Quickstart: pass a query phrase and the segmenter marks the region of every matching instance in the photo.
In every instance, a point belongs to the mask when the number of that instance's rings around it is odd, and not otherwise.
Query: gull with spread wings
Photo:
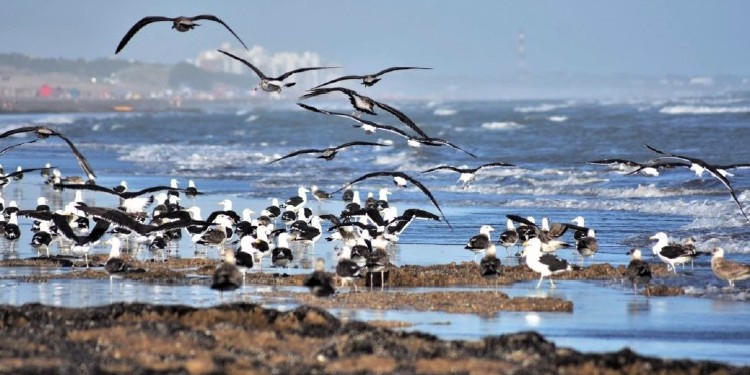
[[[387,104],[375,100],[369,97],[359,94],[353,90],[340,87],[335,87],[331,88],[317,88],[309,90],[306,94],[300,97],[301,101],[313,97],[337,91],[342,93],[348,96],[351,103],[355,110],[372,115],[376,115],[374,109],[376,106],[392,114],[423,138],[430,138],[417,124],[402,112]]]
[[[417,67],[390,67],[373,74],[361,75],[348,75],[337,78],[324,83],[313,88],[317,88],[315,89],[337,82],[345,80],[352,80],[361,79],[364,86],[370,87],[382,79],[378,76],[380,76],[387,73],[400,70],[421,69],[431,69],[433,68]]]
[[[514,167],[515,165],[509,163],[501,162],[494,162],[485,164],[484,164],[474,168],[462,168],[446,165],[442,165],[437,167],[431,168],[422,172],[423,173],[428,173],[440,170],[448,170],[460,173],[460,176],[457,182],[463,182],[463,188],[466,189],[470,183],[474,180],[476,176],[476,172],[483,168],[502,167]]]
[[[341,149],[349,147],[358,145],[365,146],[389,146],[386,144],[378,143],[374,142],[358,141],[353,141],[336,146],[323,149],[304,149],[295,151],[284,156],[279,158],[275,159],[268,163],[269,164],[285,159],[299,155],[309,153],[320,153],[321,155],[317,157],[328,161],[332,160]]]
[[[141,29],[147,25],[156,22],[168,21],[173,23],[172,28],[180,32],[185,32],[191,30],[197,26],[201,26],[195,21],[204,20],[214,21],[221,24],[247,49],[246,45],[232,29],[224,22],[216,16],[207,14],[191,17],[180,16],[172,18],[161,16],[150,16],[142,18],[131,27],[122,39],[118,45],[115,54],[119,53],[136,33]]]
[[[360,127],[368,134],[372,134],[379,130],[383,130],[403,137],[407,139],[407,143],[410,147],[419,148],[423,145],[432,146],[447,146],[463,152],[471,156],[476,158],[476,155],[446,140],[438,138],[421,138],[410,135],[404,131],[395,127],[389,125],[379,124],[359,117],[351,114],[324,110],[301,103],[296,103],[303,108],[318,113],[331,115],[350,119],[355,121],[360,124],[353,127]]]
[[[335,67],[308,67],[295,69],[284,73],[276,77],[268,77],[259,69],[252,64],[245,60],[228,52],[221,50],[217,51],[221,53],[241,62],[254,71],[261,81],[259,85],[254,88],[260,87],[263,91],[270,92],[281,92],[282,87],[290,87],[295,85],[295,82],[283,83],[283,81],[291,76],[291,75],[307,71],[337,68]]]
[[[0,134],[0,139],[16,134],[32,132],[40,139],[45,139],[51,136],[55,136],[61,139],[67,143],[77,160],[79,165],[87,176],[89,180],[94,180],[96,176],[88,161],[68,138],[61,134],[45,126],[28,126],[26,127],[22,127],[10,130]]]
[[[708,163],[703,160],[695,158],[671,153],[659,150],[647,144],[644,144],[645,147],[655,152],[665,156],[657,159],[652,164],[672,162],[677,165],[683,165],[694,171],[696,175],[700,177],[704,171],[708,172],[714,177],[720,181],[724,186],[728,188],[732,198],[739,208],[744,217],[749,220],[750,219],[745,212],[736,195],[735,191],[731,185],[726,175],[727,173],[724,169],[720,169],[716,166]]]

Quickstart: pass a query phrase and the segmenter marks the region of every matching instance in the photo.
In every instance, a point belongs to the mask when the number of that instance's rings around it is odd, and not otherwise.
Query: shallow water
[[[750,329],[745,323],[750,316],[746,302],[688,297],[649,298],[635,294],[625,285],[603,285],[610,282],[567,281],[558,281],[556,290],[535,289],[536,281],[523,282],[500,289],[509,296],[552,297],[562,298],[574,302],[574,313],[502,312],[490,317],[462,314],[387,310],[337,309],[332,312],[340,318],[362,320],[391,320],[411,323],[405,330],[416,330],[433,334],[446,339],[479,339],[485,336],[533,330],[540,333],[560,346],[565,346],[588,352],[613,351],[628,347],[642,354],[661,357],[715,360],[735,364],[750,365]],[[158,285],[118,279],[112,281],[68,279],[39,283],[31,283],[8,280],[0,280],[0,303],[18,305],[26,303],[39,303],[57,306],[74,307],[95,306],[108,303],[129,302],[164,304],[183,304],[200,307],[240,301],[258,303],[266,306],[285,310],[297,306],[294,301],[278,297],[270,298],[265,293],[284,291],[302,292],[304,288],[295,287],[247,286],[235,292],[222,295],[208,288],[205,284],[187,285]],[[401,288],[397,290],[418,293],[436,289],[430,288]],[[442,288],[439,290],[477,291],[485,288]]]
[[[92,163],[101,185],[113,186],[126,179],[132,190],[169,183],[169,178],[177,178],[183,188],[190,177],[206,195],[193,199],[182,198],[182,206],[199,205],[205,218],[223,198],[232,198],[236,212],[248,207],[259,213],[275,197],[282,200],[295,195],[297,186],[316,184],[328,192],[367,172],[398,169],[418,178],[433,192],[454,229],[441,222],[414,222],[391,255],[392,263],[424,265],[468,261],[475,257],[462,246],[484,224],[494,225],[497,233],[504,230],[506,213],[567,222],[581,214],[597,232],[601,249],[592,261],[618,265],[627,263],[626,251],[637,246],[649,255],[654,232],[666,231],[675,241],[692,234],[701,250],[724,246],[730,259],[750,263],[750,235],[747,224],[722,185],[705,174],[700,178],[685,170],[666,171],[661,177],[625,176],[620,172],[582,163],[590,159],[621,158],[643,161],[656,156],[641,145],[647,143],[668,151],[695,156],[720,165],[750,161],[750,149],[740,146],[750,139],[748,97],[738,95],[668,100],[468,102],[446,103],[396,103],[429,134],[448,139],[480,156],[476,160],[449,148],[408,149],[402,140],[387,134],[365,135],[345,120],[308,113],[291,104],[265,108],[238,108],[186,113],[0,115],[0,131],[35,123],[45,123],[71,138]],[[649,299],[634,296],[630,288],[617,282],[560,281],[554,295],[574,301],[574,314],[502,313],[492,319],[458,314],[392,311],[338,311],[340,315],[361,319],[394,319],[415,322],[414,328],[449,338],[477,338],[483,335],[534,329],[562,344],[582,350],[603,351],[628,346],[643,354],[676,358],[702,358],[749,364],[744,322],[750,317],[747,282],[730,291],[710,271],[708,258],[700,258],[693,269],[681,270],[678,277],[653,281],[682,286],[693,296]],[[223,302],[220,296],[203,285],[160,285],[114,280],[61,280],[39,283],[18,282],[17,278],[38,273],[77,272],[57,269],[0,268],[0,303],[17,304],[33,302],[64,306],[87,306],[119,301],[174,303],[208,306]],[[37,167],[49,161],[67,175],[81,174],[66,145],[55,138],[16,148],[0,159],[7,172],[18,166]],[[52,193],[35,172],[1,191],[6,204],[15,199],[23,209],[33,208],[39,195],[49,196],[54,210],[72,200],[73,192]],[[322,148],[353,140],[393,140],[393,147],[345,149],[330,163],[304,155],[269,165],[268,161],[300,148]],[[420,174],[422,170],[442,164],[470,166],[493,161],[507,161],[519,167],[479,171],[475,182],[463,190],[454,173]],[[335,263],[335,245],[321,240],[313,251],[298,252],[295,267],[283,272],[307,273],[314,257],[325,257],[329,266]],[[25,258],[38,255],[29,246],[31,221],[21,218],[22,237],[15,245],[0,241],[0,258]],[[401,210],[412,207],[438,212],[418,190],[390,188],[395,193],[388,199]],[[744,207],[750,184],[750,173],[739,169],[730,178]],[[284,308],[290,301],[259,299],[257,287],[248,286],[239,296],[226,296]],[[84,200],[90,205],[113,207],[118,202],[110,195],[84,192]],[[185,235],[167,256],[187,258],[195,256],[193,245]],[[547,293],[534,290],[535,280],[502,289],[511,296]],[[325,203],[309,202],[316,213],[339,213],[344,205],[337,199]],[[364,196],[392,183],[386,178],[369,180],[357,185]],[[309,103],[349,112],[344,103],[330,101]],[[373,120],[396,125],[396,121],[382,113]],[[561,250],[558,255],[579,263],[571,251]],[[109,247],[102,243],[91,251],[105,254]],[[10,138],[13,143],[32,138],[22,135]],[[452,324],[422,324],[448,321]]]

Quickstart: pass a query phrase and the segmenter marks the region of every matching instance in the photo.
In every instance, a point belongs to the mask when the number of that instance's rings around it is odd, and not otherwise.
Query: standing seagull
[[[494,162],[490,163],[484,164],[474,168],[461,168],[447,165],[443,165],[425,170],[421,173],[427,173],[439,170],[448,170],[460,173],[460,176],[457,182],[462,182],[464,189],[468,188],[469,184],[474,180],[476,176],[476,172],[483,168],[500,167],[513,167],[514,165],[509,163],[501,162]]]
[[[348,75],[337,78],[319,85],[315,87],[316,89],[330,84],[344,80],[361,79],[364,86],[370,87],[377,83],[377,82],[381,80],[378,76],[394,71],[402,70],[417,69],[431,69],[433,68],[417,67],[390,67],[373,74],[361,75]]]
[[[282,157],[275,159],[268,163],[269,164],[285,159],[299,155],[309,153],[319,153],[322,154],[316,158],[324,159],[328,161],[332,160],[341,149],[349,147],[358,145],[367,146],[389,146],[389,145],[380,143],[361,141],[353,141],[336,146],[323,149],[304,149],[292,152]]]
[[[383,171],[381,172],[372,172],[359,177],[351,181],[344,185],[346,187],[372,177],[387,176],[391,176],[395,184],[400,187],[406,187],[408,181],[410,182],[420,189],[430,200],[433,204],[440,212],[447,225],[452,229],[452,227],[445,216],[438,203],[430,191],[422,184],[417,180],[409,176],[402,172],[394,171]],[[334,194],[344,189],[344,187],[332,193]]]
[[[77,160],[79,165],[87,176],[89,180],[93,180],[97,177],[86,159],[69,139],[63,135],[45,126],[29,126],[27,127],[22,127],[10,130],[0,134],[0,139],[5,138],[14,134],[28,132],[32,132],[40,139],[45,139],[51,136],[55,136],[61,139],[67,143]]]
[[[495,281],[495,287],[497,287],[497,282],[498,276],[502,274],[501,262],[496,255],[496,250],[495,246],[491,244],[487,249],[485,255],[480,262],[479,266],[480,270],[480,275],[485,278],[493,278]]]
[[[641,255],[641,251],[638,249],[632,249],[627,253],[631,258],[626,270],[626,276],[633,284],[634,291],[637,293],[638,284],[649,284],[652,277],[651,269],[649,264],[642,260]],[[649,295],[648,286],[647,285],[644,291],[647,297]]]
[[[681,244],[670,244],[667,234],[664,232],[659,232],[648,239],[657,240],[657,242],[652,248],[653,253],[661,260],[668,265],[667,269],[676,273],[676,264],[683,264],[691,261],[698,255],[693,246],[687,247]]]
[[[243,276],[236,264],[235,253],[232,251],[225,252],[222,264],[215,270],[211,287],[210,289],[219,290],[223,298],[223,291],[232,291],[238,289],[243,284]]]
[[[495,230],[489,225],[482,225],[480,228],[480,234],[471,237],[467,243],[464,248],[471,251],[475,254],[474,260],[476,263],[476,257],[479,253],[484,252],[493,245],[491,239],[491,232]]]
[[[110,252],[109,257],[106,262],[104,267],[106,272],[110,275],[110,286],[114,277],[121,277],[121,274],[128,272],[129,266],[121,257],[121,250],[120,252],[121,243],[120,239],[116,237],[112,237],[110,240],[111,248]]]
[[[314,268],[314,272],[305,280],[304,285],[310,288],[310,292],[317,297],[327,297],[332,295],[336,292],[333,284],[333,280],[331,276],[325,272],[325,264],[323,258],[319,258],[315,261]]]
[[[585,257],[592,257],[599,250],[598,241],[595,236],[595,231],[592,229],[588,229],[586,237],[583,237],[577,241],[576,248],[581,256],[581,261],[583,265]]]
[[[145,17],[134,24],[127,32],[118,45],[115,54],[119,53],[129,41],[140,29],[149,24],[155,22],[168,21],[173,23],[172,28],[180,32],[185,32],[191,30],[196,26],[201,26],[194,21],[203,20],[208,20],[220,23],[242,44],[245,49],[248,49],[245,44],[229,26],[216,16],[210,15],[197,15],[199,16],[189,17],[181,16],[173,18],[158,16],[153,16]]]
[[[348,284],[352,286],[355,293],[357,288],[355,279],[362,277],[361,271],[361,267],[351,260],[351,248],[347,246],[344,246],[336,267],[336,273],[341,280],[341,288]],[[352,289],[350,286],[350,292]]]
[[[510,258],[510,254],[508,248],[517,245],[519,240],[519,235],[514,226],[513,220],[507,218],[506,226],[506,230],[500,234],[499,238],[498,243],[506,249],[506,253]]]
[[[742,280],[750,278],[750,265],[749,265],[728,261],[724,259],[724,250],[718,246],[712,250],[713,255],[711,261],[711,267],[715,275],[719,278],[728,281],[730,289],[734,287],[734,281]]]
[[[572,270],[572,268],[567,261],[556,257],[552,254],[542,254],[542,244],[540,238],[531,238],[527,243],[522,255],[525,256],[527,266],[534,271],[540,274],[540,279],[536,287],[536,289],[540,287],[544,277],[547,276],[550,283],[551,289],[556,287],[552,279],[552,276],[560,273]]]
[[[315,70],[337,68],[335,67],[312,67],[300,68],[286,72],[277,77],[268,77],[256,67],[247,61],[226,51],[218,50],[219,52],[243,63],[250,68],[257,74],[261,81],[259,86],[263,91],[270,92],[281,92],[282,87],[290,87],[295,85],[295,82],[287,83],[283,83],[282,81],[294,74],[307,71]]]
[[[694,171],[696,175],[700,177],[704,171],[708,171],[711,175],[720,181],[723,185],[729,189],[732,198],[739,208],[744,217],[748,220],[750,220],[739,201],[734,190],[731,185],[727,177],[727,171],[718,169],[716,165],[712,165],[700,159],[674,154],[659,150],[645,143],[645,147],[655,152],[667,156],[662,158],[658,158],[656,162],[667,162],[671,160],[675,160],[678,162],[682,162],[689,166],[690,170]]]

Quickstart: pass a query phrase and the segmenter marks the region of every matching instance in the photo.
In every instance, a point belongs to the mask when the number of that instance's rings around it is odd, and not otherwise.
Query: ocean
[[[290,102],[262,106],[208,107],[200,111],[124,113],[28,114],[0,115],[0,132],[34,124],[44,124],[69,137],[89,160],[102,186],[113,186],[126,179],[132,191],[177,179],[183,188],[191,178],[205,195],[192,200],[183,197],[182,205],[199,205],[206,216],[224,197],[232,198],[236,212],[248,207],[258,213],[275,198],[282,200],[296,195],[297,187],[316,185],[325,191],[335,191],[362,174],[379,171],[401,171],[421,181],[434,195],[454,229],[441,222],[415,221],[402,237],[393,263],[429,265],[473,260],[473,254],[462,247],[486,223],[503,232],[507,214],[548,218],[553,222],[568,222],[581,215],[596,232],[601,247],[593,262],[628,263],[627,251],[636,246],[650,259],[653,233],[664,231],[676,241],[692,235],[701,251],[721,246],[729,259],[750,263],[750,233],[747,222],[721,182],[705,173],[700,177],[683,167],[664,171],[657,177],[627,174],[609,167],[586,164],[591,160],[617,158],[643,162],[659,156],[644,145],[722,165],[750,162],[750,95],[744,92],[714,96],[669,99],[481,101],[461,102],[419,101],[390,102],[414,120],[430,136],[444,138],[477,155],[477,159],[449,147],[409,148],[404,138],[385,132],[366,134],[347,119],[309,112]],[[709,257],[698,258],[694,270],[657,282],[684,287],[691,297],[670,297],[634,302],[629,285],[615,282],[559,282],[558,292],[575,300],[575,314],[530,316],[514,312],[489,320],[443,314],[433,318],[466,323],[416,327],[448,338],[470,337],[535,328],[564,344],[586,350],[614,349],[628,344],[644,354],[673,357],[717,358],[734,363],[749,363],[750,341],[737,338],[737,330],[748,330],[741,322],[750,317],[747,288],[743,281],[731,292],[711,273]],[[93,296],[83,301],[69,290],[105,288],[94,281],[71,281],[45,287],[14,281],[11,276],[37,270],[4,270],[2,303],[43,302],[64,305],[108,303],[107,298]],[[5,172],[52,163],[66,176],[83,175],[65,142],[52,138],[12,149],[0,157]],[[15,199],[24,210],[34,208],[37,196],[54,194],[53,210],[72,200],[73,192],[52,193],[36,172],[3,188],[2,195],[6,204]],[[385,186],[394,192],[388,200],[400,210],[419,208],[438,213],[427,197],[414,187],[396,188],[389,177],[371,178],[355,185],[364,198]],[[268,165],[273,160],[299,149],[321,149],[357,140],[389,143],[387,147],[348,147],[329,162],[304,154]],[[440,165],[471,167],[500,160],[516,166],[480,170],[472,184],[463,188],[455,172],[421,172]],[[21,218],[23,237],[11,250],[6,243],[0,258],[23,258],[38,255],[28,246],[30,220]],[[750,170],[736,169],[729,178],[741,204],[747,207],[750,191]],[[207,291],[158,300],[169,303],[215,304],[217,300]],[[316,107],[349,113],[353,110],[345,99],[321,98],[305,102]],[[338,213],[344,207],[339,194],[328,202],[307,204],[318,212]],[[666,307],[691,310],[688,323],[670,321],[663,315]],[[116,202],[112,196],[84,191],[87,203],[112,207]],[[705,333],[687,341],[691,328],[726,313],[724,323],[698,330]],[[316,246],[316,256],[335,258],[333,244],[322,241]],[[409,130],[383,110],[371,120]],[[614,301],[608,309],[587,307],[587,297]],[[192,244],[184,237],[175,256],[192,257]],[[418,321],[428,315],[407,312],[387,312],[402,319]],[[533,294],[535,282],[512,287],[516,295]],[[575,323],[588,312],[615,316],[617,324],[600,317]],[[654,334],[633,338],[633,328],[644,323]],[[19,134],[4,140],[4,145],[32,139],[32,134]],[[131,294],[127,300],[148,301],[153,292]],[[557,255],[579,262],[570,250],[560,250]],[[710,353],[700,350],[705,344],[720,345]],[[367,319],[378,313],[361,312],[356,317]],[[687,347],[664,348],[683,341]],[[106,245],[93,250],[106,254]],[[302,266],[296,272],[310,272]]]

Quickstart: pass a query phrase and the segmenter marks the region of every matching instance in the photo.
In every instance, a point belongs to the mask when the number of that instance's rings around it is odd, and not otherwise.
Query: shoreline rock
[[[4,338],[0,344],[0,371],[7,373],[182,373],[197,374],[250,372],[299,374],[322,373],[568,373],[584,374],[605,373],[635,374],[664,373],[729,374],[747,372],[750,368],[731,366],[709,361],[667,360],[642,356],[627,349],[612,353],[586,354],[557,346],[537,333],[529,332],[486,337],[478,341],[441,340],[432,335],[416,332],[403,332],[377,327],[358,321],[342,322],[323,309],[307,306],[284,312],[249,304],[222,305],[210,308],[137,304],[115,304],[82,309],[49,307],[37,304],[20,306],[0,306],[0,333]]]

